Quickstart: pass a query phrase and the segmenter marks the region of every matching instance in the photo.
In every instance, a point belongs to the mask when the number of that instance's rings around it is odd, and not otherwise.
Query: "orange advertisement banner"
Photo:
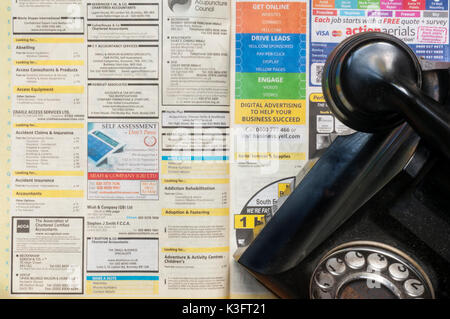
[[[333,0],[313,0],[313,8],[335,8],[335,1]]]
[[[306,2],[241,2],[236,4],[236,33],[292,33],[296,34],[301,33],[306,33],[307,17]]]

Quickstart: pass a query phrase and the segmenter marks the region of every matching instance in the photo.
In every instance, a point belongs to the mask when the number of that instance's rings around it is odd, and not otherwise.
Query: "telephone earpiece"
[[[417,132],[430,147],[437,150],[450,159],[450,110],[446,109],[443,105],[426,94],[423,89],[425,76],[418,59],[410,48],[400,40],[390,35],[377,32],[368,32],[351,36],[339,44],[328,57],[325,67],[322,84],[324,94],[328,105],[337,118],[346,125],[356,130],[366,132],[376,132],[385,131],[396,127],[405,121]],[[446,94],[449,88],[444,88]]]

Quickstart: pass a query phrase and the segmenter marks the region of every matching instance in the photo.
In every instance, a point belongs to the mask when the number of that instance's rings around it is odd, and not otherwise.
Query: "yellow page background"
[[[9,297],[9,284],[10,280],[9,275],[10,245],[9,241],[10,231],[10,210],[9,204],[10,190],[9,186],[10,182],[10,131],[11,125],[10,121],[11,115],[11,97],[10,90],[11,68],[11,17],[10,15],[11,11],[10,0],[0,0],[0,191],[0,287],[0,298],[5,298]]]

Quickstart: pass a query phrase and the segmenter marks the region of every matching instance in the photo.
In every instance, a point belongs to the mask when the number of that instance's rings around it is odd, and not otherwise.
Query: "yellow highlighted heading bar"
[[[84,39],[82,38],[15,38],[14,41],[16,43],[84,43]]]
[[[267,160],[306,160],[306,155],[304,152],[298,153],[290,153],[286,152],[280,153],[273,153],[267,152],[269,153],[235,153],[235,160],[258,160],[262,161]]]
[[[13,190],[13,197],[27,197],[50,198],[80,198],[84,197],[84,191],[80,190]]]
[[[192,248],[180,247],[163,247],[162,250],[163,253],[171,253],[169,252],[176,253],[224,253],[229,252],[229,246],[224,246],[226,247],[202,247],[196,248],[190,247]]]
[[[13,64],[18,65],[24,66],[22,65],[33,66],[82,66],[84,65],[84,61],[80,60],[32,60],[34,61],[26,60],[15,60]]]
[[[229,179],[225,178],[226,179],[179,179],[176,178],[172,179],[162,179],[162,183],[165,184],[227,184],[229,183]]]
[[[14,86],[14,94],[80,94],[84,93],[84,86]]]
[[[229,208],[165,208],[163,209],[162,210],[162,215],[165,216],[228,216],[229,214]]]
[[[84,128],[84,123],[15,123],[13,128]]]
[[[84,171],[14,171],[12,176],[84,176]]]

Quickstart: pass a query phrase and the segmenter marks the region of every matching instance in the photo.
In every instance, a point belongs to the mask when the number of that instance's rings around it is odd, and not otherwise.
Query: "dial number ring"
[[[345,298],[398,298],[402,299],[427,298],[434,298],[434,292],[428,277],[416,262],[411,261],[410,257],[394,248],[381,244],[370,242],[375,245],[348,244],[332,250],[322,258],[313,273],[310,285],[310,298],[318,299],[332,298],[336,299]],[[318,280],[319,276],[323,281]]]

